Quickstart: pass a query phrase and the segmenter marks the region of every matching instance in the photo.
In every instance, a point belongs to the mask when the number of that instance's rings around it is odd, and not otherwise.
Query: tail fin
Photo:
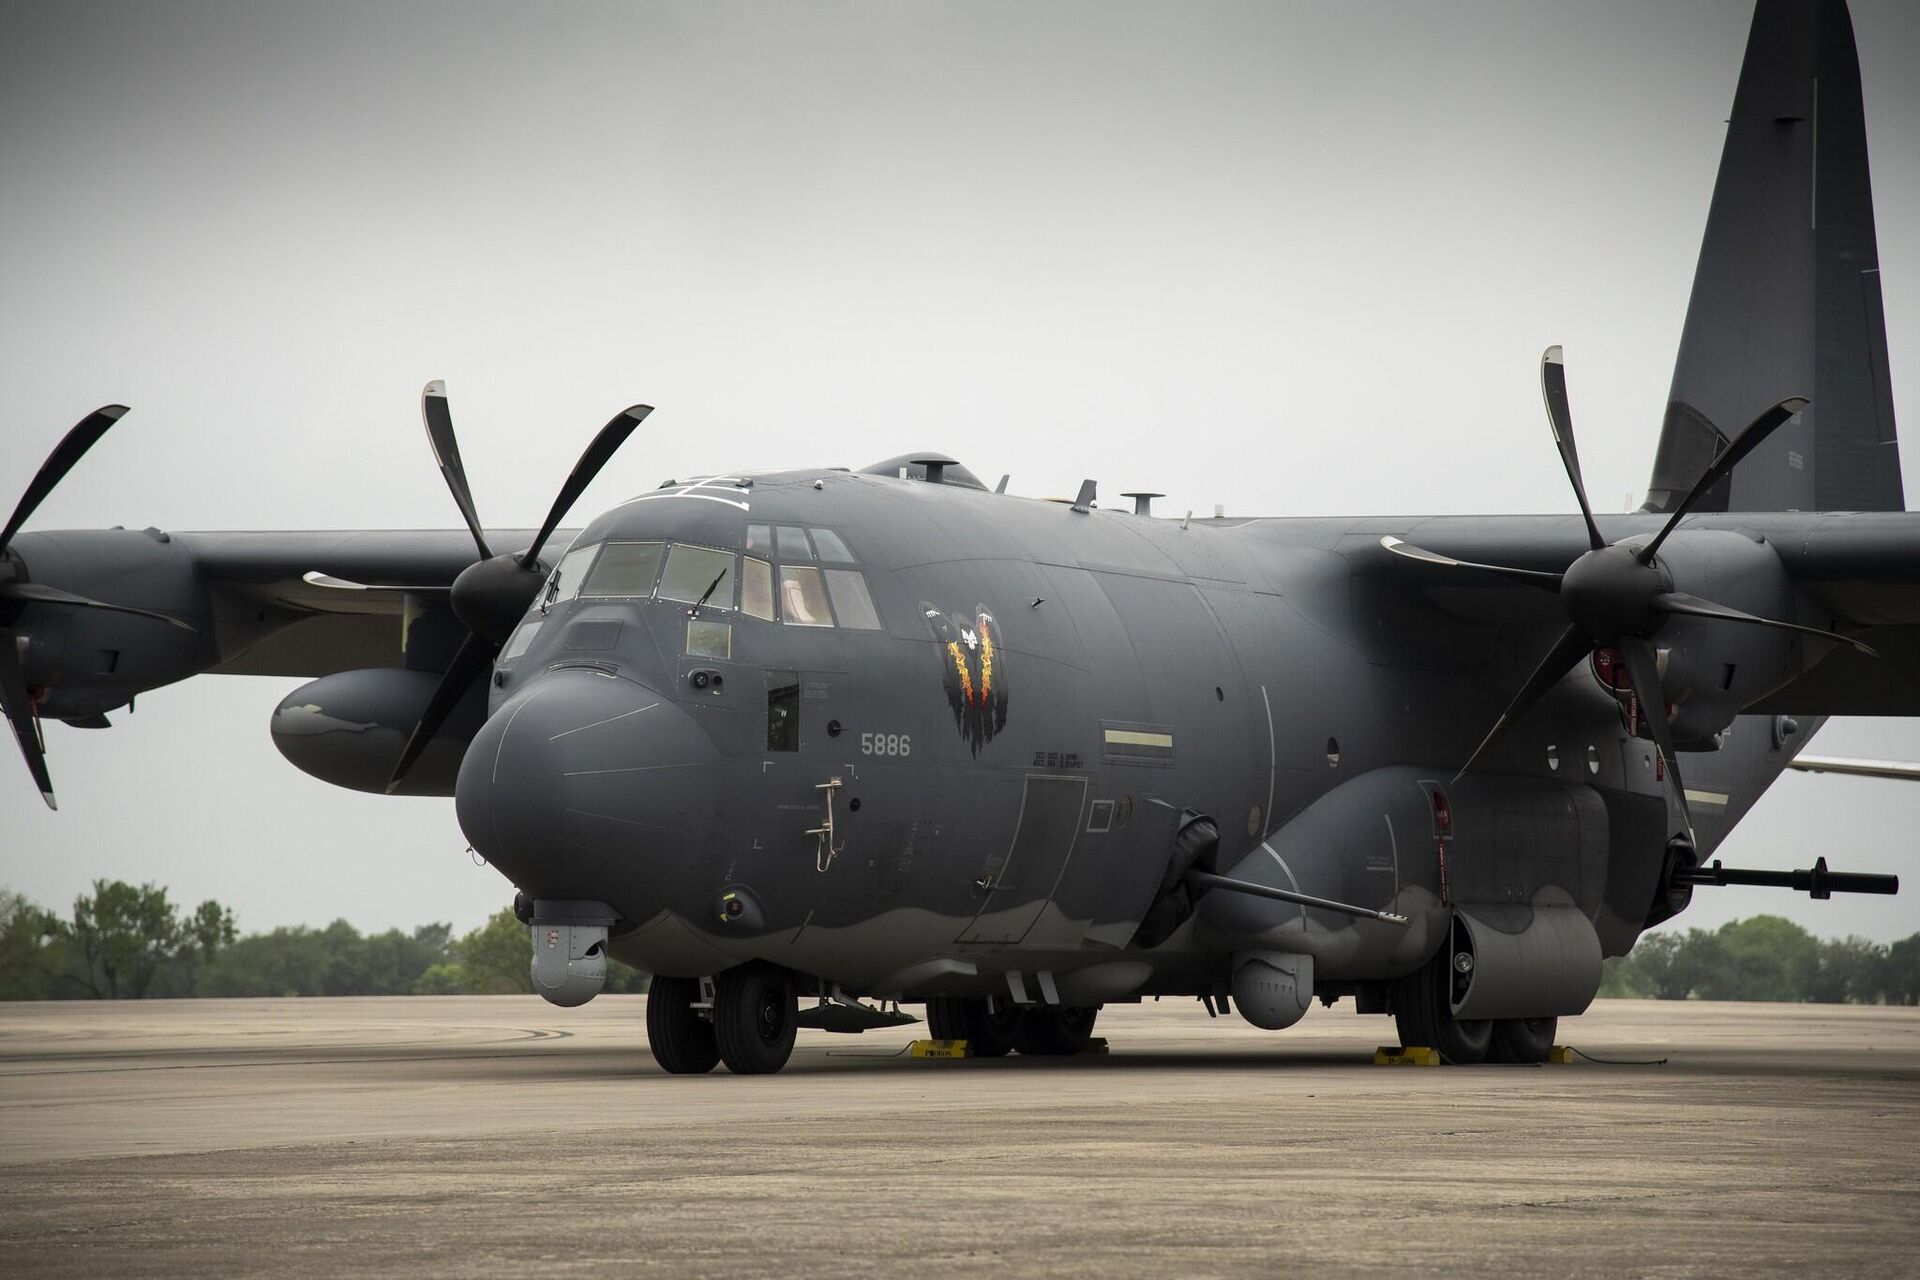
[[[1700,510],[1904,510],[1880,284],[1859,71],[1852,26],[1844,0],[1758,0],[1703,241],[1645,510],[1670,511],[1704,470],[1723,438],[1787,395],[1810,396],[1812,403],[1697,505]]]

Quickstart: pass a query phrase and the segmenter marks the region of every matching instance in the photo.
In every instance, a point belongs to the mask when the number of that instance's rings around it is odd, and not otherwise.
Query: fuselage
[[[1089,996],[1206,988],[1219,955],[1276,944],[1317,956],[1323,986],[1396,977],[1427,957],[1454,901],[1526,906],[1544,894],[1579,905],[1610,952],[1624,951],[1650,916],[1670,827],[1650,745],[1630,735],[1618,701],[1582,669],[1478,777],[1452,779],[1497,709],[1488,688],[1512,681],[1558,618],[1547,595],[1538,622],[1497,629],[1409,590],[1362,521],[1165,521],[872,474],[804,470],[664,488],[608,511],[577,536],[497,665],[489,719],[468,750],[458,786],[461,821],[474,845],[534,898],[607,901],[623,916],[613,953],[653,972],[696,975],[757,958],[880,996],[992,989],[1008,970],[1088,977]],[[1218,833],[1217,870],[1413,918],[1405,927],[1244,898],[1188,914],[1150,948],[1137,937],[1182,826],[1204,816]]]

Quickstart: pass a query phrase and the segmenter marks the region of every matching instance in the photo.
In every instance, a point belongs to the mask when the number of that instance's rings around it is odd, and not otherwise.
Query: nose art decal
[[[936,640],[940,642],[944,684],[959,733],[975,755],[1006,725],[1007,697],[1004,655],[999,646],[998,623],[985,605],[977,605],[971,616],[952,617],[929,602],[921,601],[920,608]]]

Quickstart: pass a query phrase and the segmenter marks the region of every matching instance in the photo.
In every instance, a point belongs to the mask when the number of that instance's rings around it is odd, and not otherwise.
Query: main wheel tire
[[[1547,1062],[1557,1033],[1557,1017],[1497,1020],[1493,1023],[1489,1055],[1489,1061],[1504,1063],[1535,1064]]]
[[[1487,1020],[1460,1020],[1451,1013],[1450,986],[1451,949],[1444,946],[1429,962],[1394,985],[1392,1001],[1397,1030],[1403,1047],[1425,1046],[1437,1050],[1443,1062],[1454,1065],[1470,1065],[1485,1061],[1491,1044],[1494,1023]]]
[[[646,1014],[649,1045],[657,1063],[669,1074],[703,1074],[712,1070],[720,1060],[713,1024],[691,1007],[700,995],[698,979],[655,976],[649,984]]]
[[[788,972],[771,965],[754,963],[721,973],[717,978],[713,1027],[720,1059],[736,1074],[766,1074],[779,1071],[790,1058],[797,1031],[797,996]]]
[[[1002,1002],[990,1009],[988,1000],[956,997],[934,997],[926,1001],[928,1028],[934,1039],[966,1040],[970,1056],[988,1058],[1004,1057],[1013,1050],[1024,1017],[1019,1007]]]
[[[1013,1045],[1024,1056],[1069,1056],[1079,1053],[1089,1041],[1100,1006],[1031,1009],[1025,1012]]]

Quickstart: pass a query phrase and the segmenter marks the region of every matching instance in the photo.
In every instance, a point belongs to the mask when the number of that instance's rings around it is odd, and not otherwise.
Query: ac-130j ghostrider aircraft
[[[1545,410],[1581,515],[1412,519],[1171,519],[1095,506],[1091,481],[1071,505],[990,492],[953,459],[917,453],[864,469],[744,473],[662,485],[567,533],[555,526],[648,408],[617,415],[579,460],[540,531],[485,531],[469,492],[440,383],[422,399],[430,443],[468,529],[409,533],[20,532],[21,523],[124,410],[104,408],[63,439],[0,535],[0,694],[35,780],[53,803],[39,721],[97,724],[140,692],[202,672],[316,676],[274,711],[272,737],[291,762],[328,782],[364,790],[452,796],[471,844],[517,885],[540,993],[568,1006],[598,991],[608,953],[656,975],[647,1022],[654,1055],[669,1072],[778,1070],[802,1025],[849,1031],[906,1020],[893,1002],[925,1001],[932,1030],[985,1054],[1076,1052],[1104,1002],[1193,994],[1275,1029],[1342,995],[1453,1062],[1542,1060],[1557,1024],[1594,997],[1602,965],[1709,883],[1771,883],[1813,891],[1892,891],[1891,877],[1733,870],[1706,860],[1827,714],[1920,714],[1920,520],[1903,510],[1853,31],[1841,0],[1760,0],[1741,74],[1645,509],[1597,518],[1584,494],[1559,348],[1541,362]]]

